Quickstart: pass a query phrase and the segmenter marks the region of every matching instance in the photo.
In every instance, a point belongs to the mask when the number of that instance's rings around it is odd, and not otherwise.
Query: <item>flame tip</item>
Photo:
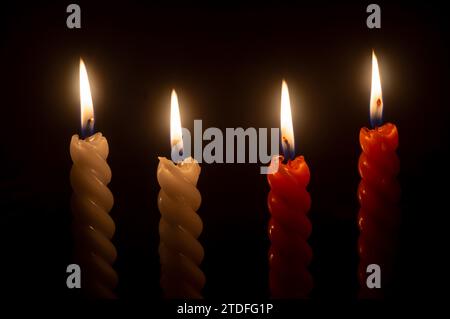
[[[172,89],[171,95],[170,116],[170,136],[172,149],[172,153],[175,152],[182,156],[183,148],[182,131],[180,111],[179,110],[179,104],[177,94],[175,90],[176,89]]]
[[[378,63],[377,57],[374,50],[372,50],[372,81],[371,85],[370,106],[370,120],[373,127],[380,125],[382,120],[383,103],[381,81]]]
[[[284,152],[287,158],[293,157],[295,146],[293,130],[293,126],[290,99],[288,86],[284,78],[282,82],[281,95],[280,121],[281,136],[283,152]]]
[[[80,57],[79,79],[80,83],[80,97],[81,119],[81,125],[83,133],[87,129],[91,131],[90,133],[93,133],[94,119],[94,114],[92,98],[88,76],[86,67],[82,58]]]

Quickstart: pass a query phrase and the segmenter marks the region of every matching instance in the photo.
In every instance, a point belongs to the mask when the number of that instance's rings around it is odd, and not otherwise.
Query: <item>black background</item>
[[[432,287],[446,270],[440,262],[446,250],[440,250],[439,225],[447,210],[442,208],[447,188],[449,53],[444,10],[436,4],[382,4],[382,29],[370,31],[366,26],[366,3],[280,4],[196,6],[105,2],[100,3],[80,2],[83,28],[70,30],[66,26],[66,6],[71,2],[55,4],[27,4],[1,7],[1,104],[2,134],[0,150],[2,266],[6,266],[2,279],[11,298],[79,298],[78,293],[65,288],[66,266],[71,262],[69,156],[70,137],[79,131],[78,65],[80,55],[84,58],[89,73],[96,117],[96,129],[107,137],[111,149],[108,161],[114,175],[110,187],[116,200],[111,214],[118,228],[113,240],[119,252],[115,266],[120,278],[117,292],[122,299],[159,298],[158,223],[160,217],[156,204],[159,189],[156,179],[157,156],[169,156],[169,105],[171,88],[177,88],[183,125],[193,131],[193,119],[203,119],[203,127],[277,127],[279,122],[280,79],[285,78],[290,86],[297,154],[304,154],[311,170],[311,184],[313,233],[310,240],[315,255],[311,268],[316,284],[311,298],[320,300],[355,299],[357,290],[356,215],[358,208],[356,191],[359,180],[357,169],[359,128],[368,125],[371,59],[371,48],[376,50],[380,64],[384,101],[384,120],[395,123],[399,128],[403,218],[397,275],[391,297],[428,297],[438,295]],[[204,295],[211,300],[268,298],[267,182],[256,164],[203,164],[199,185],[203,200],[199,213],[204,223],[204,230],[200,238],[206,253],[202,266],[207,278]]]

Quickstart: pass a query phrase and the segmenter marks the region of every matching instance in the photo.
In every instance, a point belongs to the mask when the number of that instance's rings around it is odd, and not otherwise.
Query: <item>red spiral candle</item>
[[[292,160],[288,160],[287,164],[283,164],[284,156],[279,156],[272,161],[272,165],[278,165],[278,170],[268,176],[268,181],[271,189],[268,198],[268,205],[271,216],[269,224],[269,236],[271,243],[269,254],[269,281],[271,296],[275,298],[306,298],[313,287],[312,277],[308,270],[308,266],[312,258],[312,250],[306,241],[311,234],[312,226],[307,216],[311,203],[311,198],[306,188],[310,179],[310,172],[303,156],[299,156]],[[284,80],[282,86],[281,111],[281,127],[283,148],[287,156],[293,158],[294,140],[288,88]]]
[[[310,172],[304,158],[300,156],[286,164],[281,163],[284,157],[280,156],[280,167],[276,173],[268,175],[268,180],[271,190],[268,196],[268,205],[271,216],[269,223],[269,237],[271,241],[271,246],[269,252],[269,264],[270,268],[269,279],[271,293],[273,298],[305,298],[313,287],[312,278],[307,268],[312,258],[312,251],[307,241],[312,229],[311,223],[306,215],[311,205],[311,200],[306,188],[310,178]]]
[[[381,84],[376,56],[373,52],[372,64],[371,118],[374,129],[362,128],[359,137],[362,153],[359,159],[358,167],[361,180],[358,189],[358,198],[360,205],[358,220],[360,235],[358,242],[358,248],[360,260],[358,271],[360,286],[360,298],[379,298],[384,296],[386,287],[390,283],[393,271],[392,267],[396,241],[397,227],[400,215],[399,208],[400,186],[396,178],[399,171],[400,163],[396,151],[398,144],[398,132],[396,126],[390,123],[380,126],[382,114],[382,104]],[[369,287],[367,283],[368,274],[367,267],[372,264],[380,266],[381,287]]]

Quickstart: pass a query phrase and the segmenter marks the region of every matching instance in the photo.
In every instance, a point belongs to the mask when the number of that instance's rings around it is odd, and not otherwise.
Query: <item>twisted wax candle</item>
[[[188,158],[176,165],[171,161],[163,157],[159,157],[160,162],[157,171],[157,178],[161,188],[158,198],[158,205],[161,215],[159,227],[160,237],[160,244],[159,249],[161,268],[161,287],[166,298],[180,298],[197,299],[202,298],[201,292],[206,280],[204,275],[199,266],[204,256],[203,248],[197,239],[202,231],[203,225],[201,220],[196,212],[201,202],[201,195],[196,186],[200,171],[200,167],[194,159]]]
[[[112,267],[117,255],[116,249],[111,242],[115,229],[115,225],[109,213],[113,205],[113,196],[107,186],[111,179],[111,171],[106,161],[109,150],[106,138],[101,133],[97,133],[83,140],[76,135],[72,136],[70,147],[70,154],[73,162],[70,177],[73,193],[71,203],[74,220],[72,225],[75,239],[75,258],[81,268],[82,288],[88,297],[95,298],[116,298],[113,290],[117,284],[118,280],[117,274]]]
[[[271,216],[269,224],[269,237],[271,241],[271,246],[269,252],[269,264],[270,268],[269,277],[270,290],[273,298],[306,298],[313,287],[312,277],[307,268],[312,258],[312,250],[306,241],[312,230],[311,223],[306,215],[311,205],[311,198],[306,188],[310,179],[310,171],[302,155],[283,165],[283,156],[279,156],[279,167],[277,172],[267,175],[271,190],[268,196],[268,205]]]
[[[360,231],[358,245],[360,260],[358,272],[360,284],[360,298],[378,298],[384,296],[383,289],[391,283],[393,256],[395,249],[397,229],[400,216],[399,208],[400,186],[396,178],[400,165],[396,150],[398,146],[398,131],[394,124],[388,123],[380,127],[370,130],[366,128],[361,128],[359,139],[362,150],[358,166],[361,179],[358,190],[358,198],[361,207],[358,216],[358,224]],[[366,269],[369,264],[376,264],[380,266],[381,270],[382,289],[368,288],[366,283],[367,277]]]

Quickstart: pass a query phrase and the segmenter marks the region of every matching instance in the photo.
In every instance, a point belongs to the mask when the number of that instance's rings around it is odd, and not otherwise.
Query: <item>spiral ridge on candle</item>
[[[161,188],[158,198],[158,205],[161,215],[159,227],[160,237],[160,244],[159,249],[161,268],[161,286],[165,298],[177,298],[198,299],[202,298],[201,291],[206,281],[205,276],[199,266],[204,257],[204,250],[198,239],[204,225],[196,212],[200,206],[201,200],[201,194],[195,186],[200,172],[200,167],[196,162],[183,164],[186,170],[175,165],[170,161],[161,157],[156,175]]]
[[[307,214],[310,208],[311,202],[310,196],[306,189],[309,179],[309,170],[303,157],[299,157],[286,165],[282,164],[283,157],[281,157],[278,172],[268,175],[268,179],[271,189],[268,196],[268,205],[271,216],[269,223],[269,236],[271,243],[269,251],[269,283],[272,298],[307,298],[313,287],[313,278],[307,269],[312,259],[312,250],[307,242],[312,230],[312,226]]]
[[[374,130],[362,129],[360,133],[360,141],[362,152],[359,159],[358,167],[361,180],[358,189],[358,198],[360,205],[358,216],[358,225],[360,232],[358,243],[358,249],[360,260],[358,270],[360,286],[359,297],[364,298],[380,298],[384,296],[384,289],[390,282],[392,276],[397,232],[400,215],[399,207],[400,193],[400,186],[396,177],[399,171],[400,162],[396,152],[398,145],[398,134],[395,126],[389,123]],[[367,267],[371,264],[378,264],[381,269],[381,289],[375,288],[368,288],[366,283],[367,277]]]
[[[117,297],[113,291],[117,284],[119,278],[112,266],[117,256],[117,252],[111,240],[115,230],[115,224],[109,214],[114,202],[113,196],[107,186],[111,179],[111,171],[106,161],[108,154],[108,145],[106,139],[99,132],[83,141],[76,136],[71,139],[70,152],[73,163],[70,176],[73,193],[71,201],[72,212],[74,217],[72,225],[75,245],[75,258],[81,269],[82,290],[90,298],[112,299]]]

